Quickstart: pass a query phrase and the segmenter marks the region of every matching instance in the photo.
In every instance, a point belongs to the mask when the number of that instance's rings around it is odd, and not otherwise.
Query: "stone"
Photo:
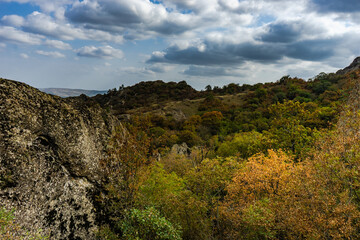
[[[40,229],[49,234],[51,239],[94,239],[98,229],[97,222],[99,211],[96,206],[95,197],[101,190],[103,176],[100,166],[100,162],[106,155],[105,150],[108,140],[114,127],[120,124],[118,120],[99,107],[99,105],[86,98],[71,98],[65,99],[47,94],[20,82],[0,79],[0,206],[9,209],[15,208],[16,222],[31,232]]]
[[[356,57],[358,58],[355,58],[351,64],[343,69],[337,71],[336,74],[341,75],[345,75],[345,74],[350,72],[356,70],[360,69],[360,57]]]

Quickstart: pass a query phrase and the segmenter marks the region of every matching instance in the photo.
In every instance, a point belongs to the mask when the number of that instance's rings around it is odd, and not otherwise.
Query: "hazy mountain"
[[[84,94],[90,97],[95,96],[98,94],[104,94],[108,92],[109,91],[103,90],[104,91],[98,90],[90,90],[78,89],[60,88],[42,88],[38,89],[46,93],[62,97],[72,97],[79,96],[82,94]]]

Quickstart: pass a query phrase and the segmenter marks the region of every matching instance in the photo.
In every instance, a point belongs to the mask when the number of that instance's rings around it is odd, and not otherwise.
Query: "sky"
[[[307,79],[312,78],[321,72],[333,72],[350,64],[360,53],[360,0],[50,0],[0,0],[0,77],[21,81],[39,88],[55,87],[103,90],[133,85],[141,81],[161,80],[178,82],[184,80],[198,90],[203,89],[208,85],[221,86],[231,83],[246,84],[275,81],[286,75]]]

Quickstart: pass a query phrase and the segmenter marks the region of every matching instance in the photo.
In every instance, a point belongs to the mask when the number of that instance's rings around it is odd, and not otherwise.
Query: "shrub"
[[[150,207],[143,210],[136,209],[132,209],[126,212],[125,218],[121,223],[120,227],[123,233],[124,239],[131,240],[181,240],[181,231],[175,227],[167,220],[163,217],[161,217],[159,212],[153,207]]]

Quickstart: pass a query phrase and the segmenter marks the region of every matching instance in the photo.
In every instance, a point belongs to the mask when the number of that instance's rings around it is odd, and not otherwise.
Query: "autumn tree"
[[[149,164],[149,151],[150,141],[146,133],[131,125],[128,125],[127,128],[120,126],[116,128],[109,142],[107,150],[107,157],[102,162],[102,168],[106,178],[106,185],[105,183],[106,194],[101,194],[98,199],[111,216],[113,221],[118,221],[122,219],[124,210],[132,208],[134,206],[135,196],[141,183],[141,173],[142,168]]]
[[[241,169],[237,171],[233,180],[227,187],[228,194],[221,208],[222,220],[222,224],[225,229],[226,239],[270,239],[276,237],[278,232],[277,227],[277,211],[274,205],[278,196],[281,195],[283,190],[291,177],[294,166],[290,158],[285,153],[269,150],[268,156],[261,154],[250,158]]]

